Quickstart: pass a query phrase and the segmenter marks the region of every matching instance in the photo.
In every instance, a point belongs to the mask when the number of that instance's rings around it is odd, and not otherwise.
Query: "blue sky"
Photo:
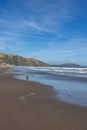
[[[10,53],[20,55],[26,57],[31,57],[36,58],[43,61],[54,64],[58,64],[67,62],[71,62],[78,63],[83,65],[87,65],[87,12],[87,0],[0,0],[0,52]]]

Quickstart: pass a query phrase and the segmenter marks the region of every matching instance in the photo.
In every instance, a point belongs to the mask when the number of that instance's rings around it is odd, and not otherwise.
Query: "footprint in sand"
[[[30,96],[34,96],[35,94],[36,93],[32,92],[31,93],[24,96],[19,97],[20,101],[24,103],[28,102],[27,101],[27,97]]]

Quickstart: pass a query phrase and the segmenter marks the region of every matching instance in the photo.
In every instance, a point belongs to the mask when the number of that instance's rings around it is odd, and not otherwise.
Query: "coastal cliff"
[[[23,66],[50,66],[50,65],[46,63],[36,59],[32,58],[26,58],[21,56],[10,54],[0,53],[0,65],[10,65]]]

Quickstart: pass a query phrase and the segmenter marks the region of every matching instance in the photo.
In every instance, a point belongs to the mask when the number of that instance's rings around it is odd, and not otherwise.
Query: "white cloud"
[[[45,32],[56,33],[54,31],[48,28],[43,27],[40,25],[39,25],[34,21],[29,21],[26,20],[22,21],[23,26],[28,27],[26,28],[31,28],[41,32]]]
[[[24,14],[20,16],[19,13],[18,14],[16,13],[21,11],[19,7],[19,11],[17,7],[17,11],[15,6],[11,13],[11,15],[8,10],[4,9],[1,9],[5,16],[3,19],[0,19],[0,23],[5,30],[5,31],[8,30],[10,32],[15,33],[15,35],[23,34],[23,32],[30,33],[33,35],[38,32],[43,33],[47,32],[50,33],[54,33],[56,35],[58,34],[59,36],[60,31],[59,31],[61,28],[63,23],[67,22],[67,21],[71,20],[71,11],[72,1],[74,0],[57,0],[53,1],[45,0],[46,1],[42,0],[24,0],[20,1],[23,2],[25,8],[24,9]],[[17,16],[19,15],[19,17]]]
[[[29,17],[33,20],[31,21],[35,21],[36,22],[37,20],[41,28],[41,24],[44,28],[45,26],[45,29],[49,27],[50,29],[54,29],[54,30],[56,29],[55,26],[59,26],[68,21],[72,19],[73,15],[73,11],[72,11],[74,0],[57,0],[53,1],[45,0],[47,1],[42,0],[34,1],[36,0],[30,1],[32,0],[28,0],[24,2],[27,8],[30,8],[30,11],[31,9],[33,13],[32,16]]]
[[[44,58],[45,56],[45,60],[50,59],[50,61],[56,60],[56,57],[58,60],[58,56],[60,60],[61,58],[63,59],[67,59],[72,57],[72,59],[73,59],[79,56],[80,55],[82,55],[87,54],[87,44],[84,43],[87,42],[87,39],[70,39],[70,40],[65,43],[66,44],[62,43],[55,42],[51,43],[53,42],[49,43],[49,44],[48,48],[42,49],[40,51],[32,52],[31,55],[32,57],[36,56],[37,57],[42,57]]]
[[[87,39],[81,38],[66,40],[65,41],[66,44],[62,45],[63,44],[58,42],[59,38],[63,38],[64,36],[62,31],[61,31],[63,26],[66,22],[70,21],[74,18],[75,18],[73,11],[74,4],[75,0],[52,0],[20,0],[23,1],[25,3],[24,8],[25,9],[21,11],[20,8],[16,11],[16,7],[15,6],[11,13],[11,10],[7,11],[6,9],[1,9],[4,15],[4,17],[0,18],[0,28],[1,26],[0,35],[0,50],[5,50],[6,48],[11,51],[11,50],[14,51],[26,48],[28,44],[28,43],[27,39],[28,39],[35,36],[37,37],[41,37],[46,38],[42,36],[44,35],[40,35],[38,34],[50,33],[56,36],[58,35],[58,37],[52,40],[51,36],[49,36],[51,43],[49,43],[47,41],[47,45],[49,44],[49,47],[39,50],[41,51],[32,52],[31,56],[43,57],[46,56],[46,52],[48,56],[49,57],[56,58],[56,55],[58,55],[58,57],[65,57],[74,56],[74,57],[77,55],[87,53],[87,47],[86,45]],[[21,12],[21,17],[19,14],[20,14],[19,12]],[[26,34],[27,36],[28,38],[26,38]],[[17,11],[18,12],[18,16],[17,13]],[[22,13],[23,11],[23,15]]]

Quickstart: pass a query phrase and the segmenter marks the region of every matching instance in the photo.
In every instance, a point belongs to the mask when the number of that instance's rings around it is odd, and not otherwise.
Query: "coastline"
[[[76,106],[71,104],[56,100],[56,94],[55,90],[51,87],[35,82],[29,81],[29,82],[16,79],[13,78],[12,74],[3,72],[6,71],[0,68],[0,126],[1,130],[26,130],[51,130],[70,130],[68,129],[75,130],[87,130],[87,122],[86,124],[87,118],[87,107]]]

